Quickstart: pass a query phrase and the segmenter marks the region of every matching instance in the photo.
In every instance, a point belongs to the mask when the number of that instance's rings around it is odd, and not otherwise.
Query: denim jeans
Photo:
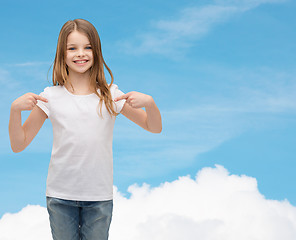
[[[112,216],[113,204],[113,200],[103,201],[76,201],[59,199],[50,197],[46,197],[47,203],[47,210],[48,210],[52,236],[54,240],[107,240],[108,238],[110,225]]]

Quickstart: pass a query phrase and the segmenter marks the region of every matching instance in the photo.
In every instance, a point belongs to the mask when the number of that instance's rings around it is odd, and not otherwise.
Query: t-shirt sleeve
[[[49,105],[50,101],[50,95],[49,97],[50,88],[48,87],[46,87],[43,92],[42,92],[38,95],[41,96],[47,99],[48,101],[49,102],[40,101],[42,100],[37,100],[37,104],[36,105],[42,109],[46,114],[49,118],[50,114],[50,109]]]
[[[121,90],[119,90],[118,86],[116,84],[112,84],[111,91],[112,99],[114,99],[118,97],[119,97],[124,94]],[[119,114],[122,109],[126,101],[127,100],[123,99],[121,100],[120,100],[116,102],[114,102],[115,107],[115,111]]]

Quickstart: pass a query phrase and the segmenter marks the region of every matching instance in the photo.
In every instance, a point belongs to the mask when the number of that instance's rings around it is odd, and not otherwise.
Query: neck
[[[65,84],[65,86],[69,91],[73,92],[70,83],[71,83],[74,88],[74,92],[77,93],[88,93],[91,91],[90,82],[90,76],[89,72],[84,73],[82,74],[70,71],[68,76],[69,82]]]

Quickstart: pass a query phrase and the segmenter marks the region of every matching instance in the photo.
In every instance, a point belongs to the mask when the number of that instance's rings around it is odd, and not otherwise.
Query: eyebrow
[[[74,46],[78,44],[73,43],[69,43],[69,44],[66,45],[69,46],[74,45]],[[90,45],[92,44],[89,43],[87,44],[85,44],[85,46]]]

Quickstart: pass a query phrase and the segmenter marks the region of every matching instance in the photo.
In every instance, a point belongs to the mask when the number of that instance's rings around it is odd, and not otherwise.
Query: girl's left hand
[[[131,91],[133,92],[129,92],[119,97],[114,99],[115,102],[120,101],[118,100],[126,99],[126,101],[131,107],[136,108],[140,108],[149,106],[153,101],[152,97],[149,95],[144,94],[139,92]]]

